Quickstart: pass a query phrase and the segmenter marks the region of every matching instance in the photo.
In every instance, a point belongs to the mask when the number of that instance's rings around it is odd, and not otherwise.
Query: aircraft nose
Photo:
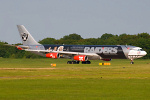
[[[144,57],[147,53],[145,50],[143,53]]]
[[[148,53],[146,51],[142,51],[141,54],[143,56],[144,56]]]

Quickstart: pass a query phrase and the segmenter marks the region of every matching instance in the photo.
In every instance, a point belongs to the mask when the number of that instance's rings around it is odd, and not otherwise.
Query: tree
[[[124,33],[125,34],[121,34],[118,39],[119,39],[118,42],[120,45],[135,45],[136,43],[137,36],[135,35],[128,35]]]
[[[51,38],[46,38],[44,39],[39,41],[40,44],[55,44],[56,40],[57,39]]]
[[[101,38],[101,39],[105,40],[111,38],[109,37],[113,37],[113,35],[111,34],[106,33],[102,35]]]
[[[139,38],[143,38],[147,39],[150,38],[150,35],[147,33],[141,33],[136,36]]]
[[[75,33],[69,35],[67,35],[60,39],[65,40],[78,40],[83,39],[81,36]]]

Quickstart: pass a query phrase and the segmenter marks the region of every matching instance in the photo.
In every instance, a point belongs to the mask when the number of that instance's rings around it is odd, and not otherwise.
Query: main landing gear
[[[80,61],[68,61],[67,64],[79,64]],[[91,64],[91,62],[89,61],[82,61],[82,64]]]
[[[68,61],[67,64],[79,64],[80,61]]]
[[[82,64],[91,64],[91,62],[89,61],[82,61]]]

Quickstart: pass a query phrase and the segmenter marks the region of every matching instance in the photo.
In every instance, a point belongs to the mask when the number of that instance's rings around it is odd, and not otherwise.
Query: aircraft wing
[[[99,56],[95,53],[87,53],[75,52],[63,51],[59,51],[45,50],[36,50],[26,49],[26,51],[40,52],[43,53],[56,53],[68,55],[80,55],[93,56]]]

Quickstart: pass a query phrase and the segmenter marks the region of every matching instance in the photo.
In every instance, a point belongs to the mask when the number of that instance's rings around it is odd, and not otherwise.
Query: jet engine
[[[111,59],[102,59],[100,60],[107,61],[111,61]]]
[[[21,47],[17,46],[16,46],[18,50],[23,50]]]
[[[74,56],[74,60],[81,61],[87,61],[88,59],[88,57],[84,55],[76,55],[78,56]]]
[[[60,58],[60,55],[57,53],[50,53],[46,54],[47,59],[48,58],[52,58],[55,59]]]

